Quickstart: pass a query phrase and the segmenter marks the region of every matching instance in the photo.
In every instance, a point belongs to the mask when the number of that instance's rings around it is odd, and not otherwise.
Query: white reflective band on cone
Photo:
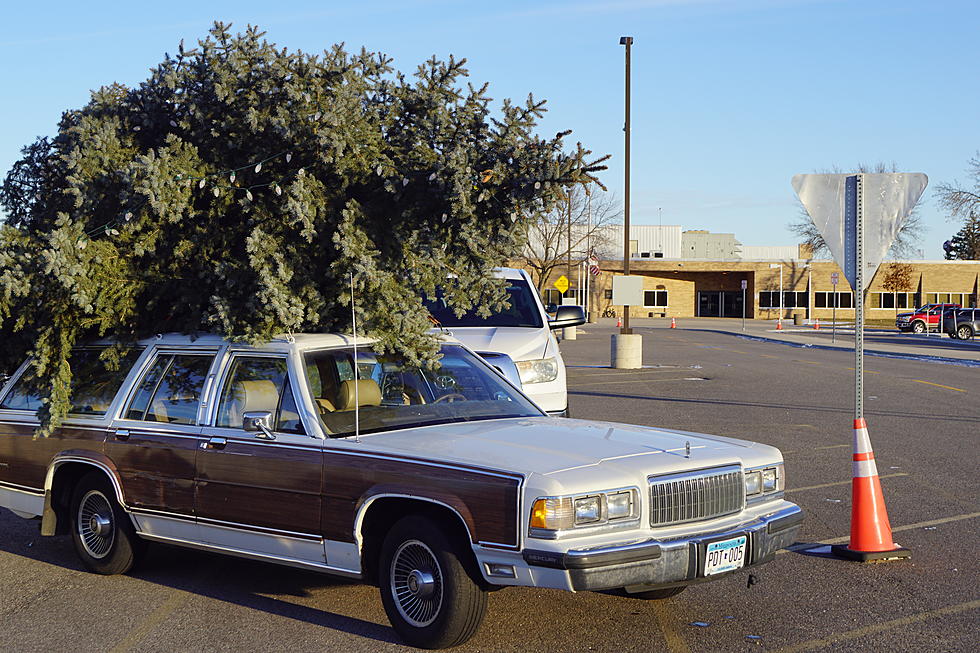
[[[867,460],[853,461],[852,464],[852,474],[854,478],[877,477],[878,473],[874,459]]]

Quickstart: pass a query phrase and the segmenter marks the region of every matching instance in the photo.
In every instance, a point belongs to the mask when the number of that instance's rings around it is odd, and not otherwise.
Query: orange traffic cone
[[[865,420],[860,418],[854,420],[854,429],[852,495],[852,513],[849,545],[834,545],[831,550],[838,556],[863,562],[910,558],[911,552],[894,543],[877,470]]]
[[[676,325],[675,318],[672,317],[671,320],[670,328],[676,328]]]
[[[622,319],[620,316],[617,320],[617,328],[621,328],[622,326]]]
[[[815,331],[820,329],[819,320],[818,318],[815,318],[814,325],[813,327]]]
[[[783,328],[781,322],[781,318],[777,318],[777,321],[776,330],[783,330]]]

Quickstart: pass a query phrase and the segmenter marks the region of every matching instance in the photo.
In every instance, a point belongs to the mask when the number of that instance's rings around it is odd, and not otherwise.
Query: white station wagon
[[[641,598],[664,599],[692,585],[773,560],[776,550],[794,542],[803,516],[798,506],[783,499],[784,475],[780,452],[773,447],[729,438],[610,423],[548,417],[473,351],[447,339],[435,369],[418,368],[340,335],[306,335],[277,339],[260,348],[230,343],[219,338],[164,335],[133,348],[118,371],[106,371],[98,354],[105,343],[79,348],[73,355],[72,413],[52,437],[33,440],[40,401],[29,389],[30,365],[26,362],[0,392],[0,504],[23,517],[41,516],[43,535],[70,534],[85,567],[100,574],[126,573],[149,541],[170,543],[296,566],[378,584],[389,621],[408,644],[431,648],[454,646],[473,636],[482,621],[488,590],[505,586],[545,587],[574,591],[619,589]]]

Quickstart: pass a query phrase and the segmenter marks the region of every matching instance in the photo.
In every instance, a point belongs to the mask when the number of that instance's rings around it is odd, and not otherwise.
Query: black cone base
[[[911,558],[912,554],[910,550],[901,547],[888,551],[883,551],[869,552],[852,550],[846,545],[833,545],[831,548],[832,553],[840,557],[851,560],[862,562],[883,562],[887,561]]]

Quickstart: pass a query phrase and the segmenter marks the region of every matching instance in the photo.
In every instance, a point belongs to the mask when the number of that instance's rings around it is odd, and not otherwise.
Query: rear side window
[[[103,349],[89,348],[74,350],[69,359],[72,375],[70,394],[71,407],[69,413],[78,415],[101,416],[105,414],[133,364],[143,350],[131,349],[125,352],[117,365],[109,366],[101,357]],[[2,409],[37,411],[41,406],[41,395],[34,387],[34,377],[32,366],[19,379],[0,405]]]
[[[213,355],[160,354],[145,374],[126,412],[126,419],[175,424],[192,425],[196,423],[199,404],[204,383],[213,360]]]

